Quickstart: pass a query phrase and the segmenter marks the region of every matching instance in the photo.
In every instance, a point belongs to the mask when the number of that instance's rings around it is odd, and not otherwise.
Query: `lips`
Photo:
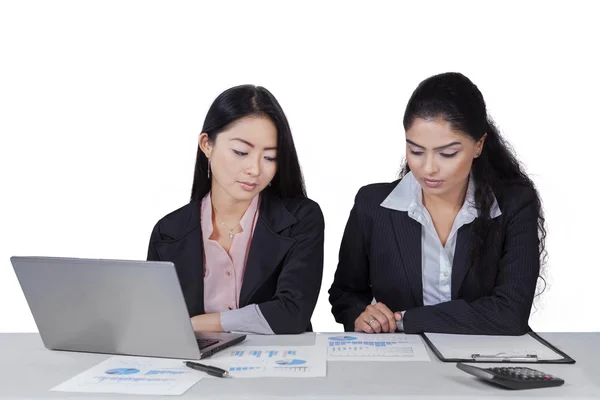
[[[423,181],[426,186],[430,188],[436,188],[442,185],[444,181],[443,180],[439,180],[424,178]]]
[[[257,184],[252,182],[239,182],[242,189],[247,190],[245,191],[250,191],[254,190],[257,186]]]

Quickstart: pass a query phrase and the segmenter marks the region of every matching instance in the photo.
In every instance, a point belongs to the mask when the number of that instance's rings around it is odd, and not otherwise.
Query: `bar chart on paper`
[[[268,347],[255,346],[247,347],[241,345],[230,348],[231,350],[215,354],[211,359],[211,364],[227,369],[233,377],[264,377],[268,376],[281,377],[315,377],[326,376],[326,356],[324,351],[316,351],[314,346],[305,346],[294,348],[272,346]]]
[[[350,335],[335,335],[319,334],[316,341],[322,344],[327,348],[327,357],[329,361],[341,360],[348,361],[430,361],[429,356],[421,339],[418,335],[392,334],[372,334],[357,333]]]

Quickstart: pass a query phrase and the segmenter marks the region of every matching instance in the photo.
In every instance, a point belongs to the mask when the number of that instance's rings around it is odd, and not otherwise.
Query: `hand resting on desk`
[[[396,322],[401,320],[402,316],[400,312],[393,313],[385,304],[378,302],[376,304],[367,306],[364,312],[358,316],[354,323],[354,329],[356,332],[375,333],[390,333],[396,331]]]

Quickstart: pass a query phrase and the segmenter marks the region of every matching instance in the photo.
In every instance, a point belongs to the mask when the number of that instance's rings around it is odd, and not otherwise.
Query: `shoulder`
[[[322,212],[320,207],[318,203],[311,199],[307,197],[297,196],[299,197],[287,198],[282,198],[281,201],[283,205],[287,210],[291,214],[298,219],[302,219],[310,216],[317,217],[322,217]]]
[[[505,219],[512,219],[515,215],[523,212],[530,213],[537,216],[539,214],[541,207],[541,201],[536,190],[533,187],[524,185],[508,185],[501,189],[497,196],[498,205]]]
[[[263,203],[261,206],[261,212],[274,228],[277,230],[284,226],[291,226],[308,223],[320,228],[324,228],[324,217],[321,209],[318,203],[311,199],[303,196],[289,197],[281,197],[271,194],[267,194],[263,196]]]
[[[320,206],[314,201],[308,198],[302,196],[290,197],[281,197],[275,193],[263,192],[260,206],[259,221],[263,224],[272,232],[279,235],[292,238],[298,235],[303,235],[308,234],[312,236],[319,236],[323,235],[325,225],[323,216]]]
[[[155,240],[178,240],[186,236],[200,226],[200,201],[193,201],[169,213],[163,217],[155,224],[152,235]]]
[[[496,197],[501,214],[501,219],[505,225],[511,225],[518,221],[537,221],[540,216],[543,215],[542,207],[542,203],[537,192],[532,186],[520,185],[506,185]]]
[[[378,207],[390,194],[396,187],[400,181],[400,179],[391,182],[379,183],[375,183],[364,186],[359,189],[355,197],[355,206],[359,209],[368,209]]]

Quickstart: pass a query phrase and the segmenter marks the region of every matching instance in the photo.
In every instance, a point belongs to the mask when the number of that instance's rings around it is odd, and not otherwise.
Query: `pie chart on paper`
[[[353,336],[333,336],[328,338],[328,339],[334,341],[353,341],[357,340],[357,338]]]
[[[113,369],[110,369],[105,371],[106,374],[113,375],[127,375],[134,374],[140,372],[140,370],[135,368],[117,368]]]
[[[276,364],[280,365],[291,366],[296,366],[305,364],[306,362],[305,360],[297,359],[292,359],[290,360],[278,360],[277,359]]]

